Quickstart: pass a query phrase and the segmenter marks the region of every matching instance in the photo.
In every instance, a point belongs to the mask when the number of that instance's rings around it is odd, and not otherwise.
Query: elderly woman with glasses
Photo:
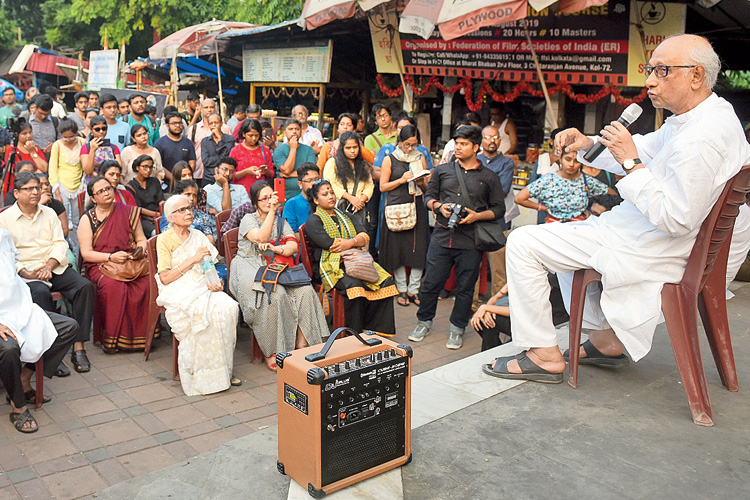
[[[144,234],[148,237],[152,236],[155,231],[155,219],[159,214],[159,204],[164,198],[159,180],[150,176],[154,168],[154,161],[149,155],[141,155],[134,160],[132,164],[132,169],[136,174],[135,178],[128,182],[127,186],[133,194],[138,206],[142,208],[141,213],[141,221],[143,226]]]
[[[109,139],[106,138],[108,127],[106,120],[103,116],[95,116],[90,119],[90,134],[89,141],[81,147],[80,155],[83,169],[85,176],[90,177],[102,174],[99,170],[102,163],[109,160],[113,160],[122,164],[119,147],[110,143]]]
[[[298,244],[291,227],[285,219],[277,219],[278,196],[266,181],[257,181],[250,189],[251,202],[257,211],[243,216],[239,229],[238,254],[232,261],[229,288],[240,304],[244,319],[251,328],[266,359],[267,368],[276,371],[275,353],[292,351],[296,347],[304,347],[322,342],[322,337],[329,335],[325,315],[312,286],[288,287],[277,285],[273,292],[268,293],[255,278],[259,269],[273,261],[294,266],[293,256],[298,250]]]
[[[205,272],[215,262],[218,253],[203,233],[191,228],[193,221],[193,213],[190,200],[181,194],[169,197],[163,209],[170,224],[170,229],[159,235],[157,242],[158,274],[156,278],[159,291],[156,303],[165,308],[165,314],[174,336],[179,342],[178,366],[183,392],[189,396],[209,394],[226,390],[232,385],[240,385],[240,380],[232,377],[233,359],[239,313],[238,304],[222,291],[223,284],[211,284],[207,279]]]
[[[145,255],[147,244],[140,222],[140,208],[116,202],[116,192],[110,181],[103,177],[96,177],[88,184],[87,191],[94,206],[82,215],[78,231],[78,237],[87,278],[96,285],[96,305],[103,330],[102,349],[109,354],[120,350],[139,350],[144,348],[147,336],[147,313],[149,298],[148,264]]]

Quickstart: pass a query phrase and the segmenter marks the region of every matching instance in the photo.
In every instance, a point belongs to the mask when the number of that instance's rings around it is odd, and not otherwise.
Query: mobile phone
[[[281,178],[275,178],[274,181],[274,191],[276,191],[279,200],[279,204],[285,203],[285,179]]]
[[[101,141],[101,146],[110,146],[111,144],[111,143],[110,139],[107,138],[103,138]]]

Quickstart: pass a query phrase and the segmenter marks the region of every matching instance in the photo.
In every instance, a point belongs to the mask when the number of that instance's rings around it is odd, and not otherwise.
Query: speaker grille
[[[405,452],[405,418],[403,410],[393,412],[389,415],[383,417],[381,421],[356,428],[342,429],[333,434],[323,443],[322,470],[322,484],[327,485],[394,459],[403,456]]]

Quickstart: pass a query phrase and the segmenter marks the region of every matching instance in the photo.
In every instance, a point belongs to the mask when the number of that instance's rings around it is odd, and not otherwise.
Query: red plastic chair
[[[159,234],[161,234],[161,227],[160,229],[161,220],[163,216],[160,216],[155,218],[155,233],[158,237]]]
[[[156,304],[156,299],[158,295],[158,289],[155,278],[158,271],[156,249],[157,235],[148,240],[149,279],[150,291],[150,296],[148,314],[147,330],[148,334],[144,351],[144,360],[147,361],[152,345],[155,330],[160,314],[164,312],[164,308]],[[173,380],[179,381],[178,360],[178,348],[179,342],[173,334],[172,338],[173,354]]]
[[[87,195],[86,191],[83,191],[77,194],[77,201],[78,205],[79,215],[83,215],[84,212],[86,195]]]
[[[229,280],[231,269],[231,263],[238,250],[238,244],[239,228],[234,228],[223,235],[223,245],[225,249],[225,261],[227,268],[227,283]],[[252,335],[251,346],[251,363],[258,363],[263,362],[264,356],[256,339],[254,333],[251,328]],[[228,291],[229,295],[233,297],[230,291]]]
[[[738,383],[727,317],[725,296],[727,259],[735,220],[750,188],[750,164],[727,183],[721,195],[702,225],[693,247],[681,282],[676,284],[665,284],[662,291],[662,307],[676,360],[691,411],[694,423],[704,426],[713,426],[714,422],[699,344],[698,331],[698,314],[700,313],[708,341],[723,385],[730,391],[738,391]],[[569,386],[577,388],[579,349],[586,286],[590,283],[601,280],[601,275],[593,269],[576,270],[573,281],[570,306],[569,363]]]
[[[225,257],[225,250],[223,244],[223,236],[222,227],[227,220],[228,220],[232,210],[225,210],[215,215],[217,230],[217,240],[216,245],[220,255]]]
[[[300,241],[299,258],[311,278],[313,274],[311,244],[305,232],[305,225],[303,224],[299,229]],[[333,299],[332,300],[333,330],[346,326],[344,299],[341,293],[334,289],[332,292]],[[320,294],[320,289],[321,285],[316,285],[316,289]]]

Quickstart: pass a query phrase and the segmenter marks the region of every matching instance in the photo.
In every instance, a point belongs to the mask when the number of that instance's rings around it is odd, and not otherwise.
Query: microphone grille
[[[622,116],[624,118],[629,122],[627,123],[632,123],[637,120],[644,110],[636,103],[632,103],[623,111]]]

